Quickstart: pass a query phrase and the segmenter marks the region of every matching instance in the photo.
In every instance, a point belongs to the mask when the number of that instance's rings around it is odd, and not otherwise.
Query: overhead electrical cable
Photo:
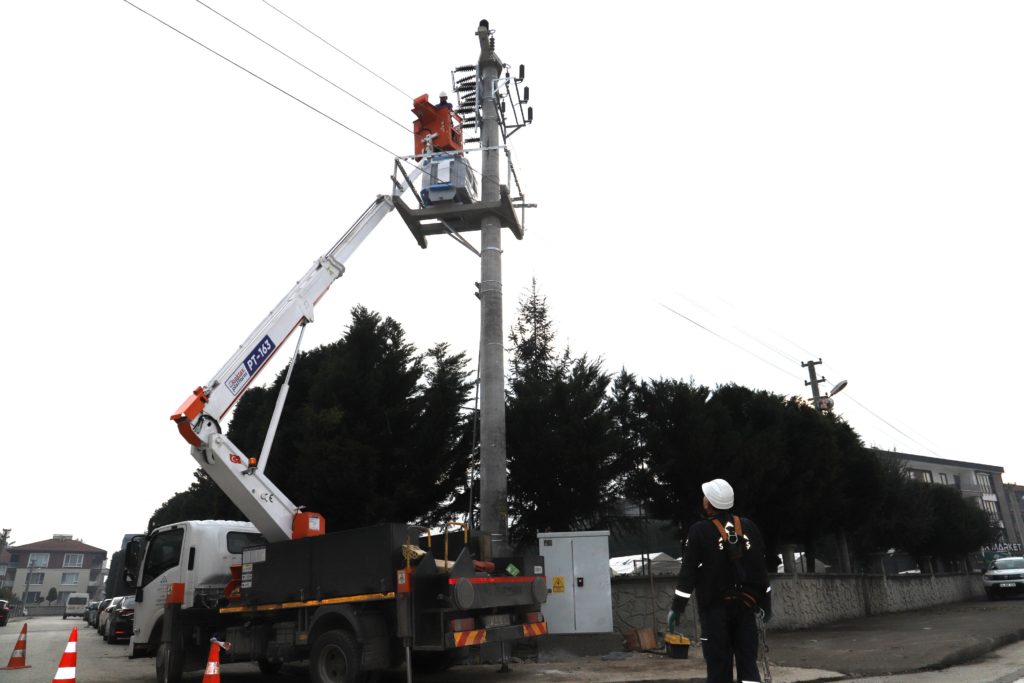
[[[877,414],[866,406],[848,394],[844,393],[845,400],[850,400],[874,417],[882,422],[901,435],[920,447],[926,450],[936,457],[942,457],[932,449],[921,443],[917,440]]]
[[[412,162],[400,156],[386,147],[356,130],[302,99],[238,63],[174,26],[128,0],[123,1],[163,25],[217,56],[292,99],[340,126],[367,142],[392,156],[397,160],[414,168],[419,167]],[[451,233],[450,237],[467,244],[462,237]],[[476,171],[470,166],[471,170]]]
[[[407,132],[412,132],[411,128],[394,119],[336,83],[262,38],[201,0],[194,0],[199,4],[260,42],[327,83],[396,125]]]
[[[394,157],[399,158],[397,154],[370,138],[354,129],[300,98],[243,66],[165,21],[128,0],[122,0],[126,3],[196,44],[233,65],[269,86],[347,130],[360,138]]]
[[[663,303],[659,302],[661,306],[672,313],[714,336],[722,340],[765,363],[775,368],[789,376],[802,381],[802,378],[782,367],[759,355],[737,343],[725,337],[682,313]]]
[[[266,0],[262,0],[265,4],[325,44],[388,85],[411,101],[414,97],[406,93],[392,83],[375,72],[316,33],[283,11]]]
[[[845,399],[849,400],[873,417],[900,435],[914,444],[937,457],[941,457],[936,451],[896,426],[857,400],[847,391],[844,395]],[[768,364],[775,368],[786,372],[784,369],[705,326],[669,307],[661,304],[665,308],[711,334]],[[794,362],[800,362],[782,351],[760,341],[754,336],[748,334],[746,335],[766,348]],[[719,317],[713,311],[677,292],[676,294],[693,305],[714,317]],[[807,351],[799,345],[787,339],[785,340],[795,347]],[[791,373],[786,373],[792,377],[803,382],[803,378]],[[742,333],[740,328],[732,326]],[[722,300],[727,304],[732,305],[728,301]]]
[[[792,363],[797,364],[801,362],[798,358],[789,354],[774,345],[764,341],[759,338],[752,333],[747,331],[732,322],[724,321],[741,334],[745,336],[761,346],[785,358]],[[721,316],[711,309],[677,291],[675,294],[689,303],[715,318],[722,320]]]

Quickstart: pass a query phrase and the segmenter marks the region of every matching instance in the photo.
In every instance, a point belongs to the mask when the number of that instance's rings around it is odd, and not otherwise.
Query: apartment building
[[[908,476],[916,480],[955,487],[963,497],[975,503],[992,517],[1002,533],[997,545],[1012,552],[1024,548],[1024,529],[1014,514],[1015,509],[1019,510],[1019,503],[1015,508],[1007,487],[1002,480],[1003,468],[998,466],[874,449],[881,455],[897,459],[903,463]]]
[[[57,598],[53,604],[64,604],[71,593],[87,593],[94,596],[102,590],[103,569],[106,559],[106,551],[86,544],[70,535],[54,535],[51,539],[7,548],[0,559],[0,573],[5,585],[12,589],[13,597],[20,602],[24,598],[29,605],[46,600],[52,588],[56,591]]]

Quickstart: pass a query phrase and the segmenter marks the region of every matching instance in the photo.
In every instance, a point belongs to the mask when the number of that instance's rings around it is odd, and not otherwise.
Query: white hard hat
[[[447,98],[448,96],[448,95],[445,91],[441,91],[439,94],[439,97],[442,98]]]
[[[729,483],[723,479],[716,479],[703,483],[701,487],[704,494],[713,507],[719,510],[730,510],[734,504],[734,493],[733,489]]]

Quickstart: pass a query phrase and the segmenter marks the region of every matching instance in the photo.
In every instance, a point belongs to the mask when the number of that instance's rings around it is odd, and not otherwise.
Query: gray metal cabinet
[[[605,633],[613,631],[608,540],[609,530],[576,532],[547,532],[538,534],[539,554],[544,557],[548,591],[547,601],[542,609],[550,633]]]

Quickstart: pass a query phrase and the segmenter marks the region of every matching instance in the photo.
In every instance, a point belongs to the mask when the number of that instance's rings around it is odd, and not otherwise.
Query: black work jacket
[[[757,526],[750,519],[739,517],[743,534],[737,541],[743,545],[743,553],[740,562],[744,576],[738,581],[735,563],[730,558],[721,535],[710,519],[700,521],[689,527],[676,589],[672,605],[673,611],[682,612],[692,594],[696,589],[699,611],[735,598],[737,589],[749,594],[757,601],[757,605],[767,612],[771,610],[770,587],[765,559],[765,551],[763,538]],[[729,531],[733,526],[733,515],[729,513],[719,513],[715,515]]]

